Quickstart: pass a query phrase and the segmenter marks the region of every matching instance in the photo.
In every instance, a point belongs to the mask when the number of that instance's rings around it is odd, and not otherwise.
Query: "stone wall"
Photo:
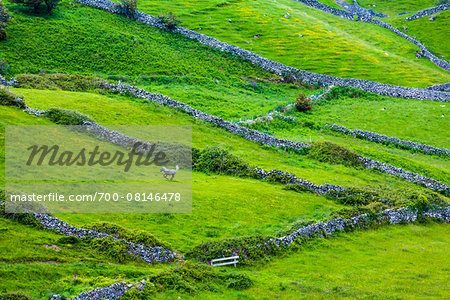
[[[303,227],[286,236],[278,238],[274,238],[267,241],[266,245],[274,244],[278,246],[282,245],[287,246],[291,244],[300,238],[325,237],[329,236],[339,231],[348,231],[361,228],[362,229],[366,228],[372,222],[380,224],[394,224],[415,222],[420,217],[437,219],[446,223],[450,222],[450,207],[431,209],[425,212],[421,213],[414,209],[405,207],[396,210],[392,209],[385,210],[375,217],[370,217],[366,214],[361,215],[347,219],[337,218],[324,222],[320,222]]]
[[[423,10],[418,12],[411,16],[404,18],[403,22],[404,21],[409,21],[417,19],[431,15],[436,13],[442,11],[450,9],[450,3],[446,3],[441,5]]]
[[[13,87],[16,83],[17,85],[17,81],[13,78],[9,80],[11,81],[6,80],[1,74],[0,76],[0,85],[2,85],[8,87]]]
[[[70,300],[100,300],[104,299],[111,300],[119,299],[123,297],[127,291],[133,288],[133,284],[128,284],[124,282],[118,282],[109,286],[101,288],[98,288],[81,293],[77,296]],[[141,280],[134,288],[141,292],[146,285],[145,279]],[[51,300],[60,300],[63,298],[59,295],[53,295]]]
[[[348,3],[344,1],[336,0],[335,2],[342,7],[351,13],[358,16],[360,15],[364,16],[368,16],[373,17],[371,16],[382,18],[387,17],[389,16],[383,13],[374,12],[373,9],[366,9],[360,6],[356,0],[352,1],[355,3],[353,5]]]
[[[427,87],[427,89],[431,90],[440,91],[444,91],[449,92],[450,90],[450,83],[444,83],[446,84],[435,85]]]
[[[369,169],[376,169],[387,174],[400,177],[405,180],[409,182],[414,183],[435,191],[442,193],[446,195],[450,195],[450,187],[446,184],[440,182],[436,180],[420,175],[416,173],[407,171],[400,168],[361,156],[358,157],[363,163],[364,168]]]
[[[366,80],[356,79],[347,79],[325,75],[313,73],[304,70],[293,68],[271,60],[249,51],[236,46],[225,43],[213,38],[182,27],[177,27],[174,31],[179,33],[191,39],[195,39],[201,43],[231,53],[251,62],[271,72],[281,75],[291,75],[308,83],[314,84],[318,83],[323,86],[330,85],[348,86],[387,96],[412,99],[450,102],[450,96],[445,92],[430,90],[419,88],[409,88],[379,83]],[[76,0],[77,2],[111,12],[115,13],[124,14],[123,9],[119,6],[108,0]],[[144,13],[137,10],[132,17],[136,20],[164,30],[165,28],[156,17]]]
[[[414,142],[386,136],[387,135],[383,135],[368,131],[356,129],[353,131],[343,126],[338,125],[334,124],[327,124],[326,127],[330,128],[335,131],[341,132],[345,134],[351,135],[356,138],[364,139],[370,141],[380,143],[390,144],[394,144],[399,146],[418,150],[429,154],[444,155],[450,155],[450,150],[441,148],[438,148],[424,144]]]
[[[128,245],[128,253],[140,258],[148,263],[158,262],[161,263],[172,261],[176,258],[176,253],[161,247],[149,247],[131,242],[124,239],[120,239],[114,236],[104,233],[89,229],[78,228],[49,215],[40,213],[34,213],[34,216],[45,229],[53,230],[62,234],[69,236],[74,236],[78,238],[90,238],[103,239],[111,237],[113,240],[121,242]]]

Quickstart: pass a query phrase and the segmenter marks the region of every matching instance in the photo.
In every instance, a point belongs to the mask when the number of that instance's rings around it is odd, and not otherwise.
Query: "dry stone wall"
[[[335,131],[341,132],[352,136],[356,138],[359,138],[379,143],[392,144],[398,145],[404,147],[418,150],[429,154],[444,155],[450,155],[450,150],[441,148],[438,148],[424,144],[414,142],[386,136],[387,135],[383,135],[368,131],[356,129],[353,131],[343,126],[338,125],[334,124],[326,124],[325,126]]]
[[[436,13],[442,11],[450,9],[450,3],[446,3],[446,4],[439,5],[435,7],[429,8],[418,12],[411,16],[404,18],[403,22],[404,21],[409,21],[417,19],[431,15]]]
[[[57,218],[41,213],[33,213],[34,216],[45,229],[53,230],[62,234],[79,238],[93,238],[100,239],[111,238],[115,241],[119,241],[128,246],[128,253],[140,258],[148,263],[152,263],[156,262],[163,263],[173,261],[176,257],[176,253],[162,247],[149,247],[112,236],[108,234],[89,229],[78,228],[67,223]]]
[[[420,215],[425,218],[436,219],[446,223],[450,222],[450,207],[438,208],[430,209],[425,212],[419,212],[418,210],[408,207],[396,209],[386,209],[375,217],[364,214],[347,219],[337,218],[324,222],[320,222],[303,227],[286,236],[278,238],[274,238],[267,241],[266,245],[274,244],[278,246],[282,245],[287,246],[291,244],[300,238],[326,237],[340,231],[348,231],[361,228],[362,229],[367,228],[367,226],[374,222],[380,224],[391,224],[408,223],[415,222]]]

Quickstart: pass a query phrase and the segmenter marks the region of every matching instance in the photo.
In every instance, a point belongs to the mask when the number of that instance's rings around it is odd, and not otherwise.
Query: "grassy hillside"
[[[2,279],[0,286],[1,292],[11,292],[22,291],[36,298],[40,298],[40,294],[45,297],[49,294],[58,292],[66,296],[78,295],[83,290],[109,285],[118,280],[125,280],[133,282],[140,280],[149,274],[153,274],[168,267],[161,265],[150,266],[144,263],[130,262],[126,264],[111,263],[112,258],[98,252],[87,249],[82,246],[65,241],[63,236],[49,231],[44,231],[28,225],[23,225],[15,221],[0,217],[0,229],[2,236],[0,240],[0,275]]]
[[[24,12],[16,6],[8,5],[14,17],[8,24],[8,39],[0,44],[0,56],[9,66],[6,76],[20,73],[61,72],[67,73],[96,74],[112,79],[146,84],[151,91],[176,96],[181,95],[200,106],[205,102],[215,101],[214,109],[210,108],[209,112],[226,114],[230,117],[248,116],[263,113],[285,102],[290,102],[297,92],[288,85],[276,84],[278,77],[236,57],[200,44],[194,41],[138,23],[120,16],[79,5],[73,7],[66,1],[50,16],[35,15]]]
[[[73,77],[62,75],[33,76],[22,73],[45,74],[58,73],[96,75],[110,81],[121,81],[163,94],[226,120],[237,120],[265,114],[275,108],[292,102],[299,93],[314,94],[319,90],[307,86],[284,83],[281,78],[237,57],[205,46],[176,34],[159,30],[119,16],[63,0],[51,15],[37,15],[8,3],[13,16],[7,27],[8,39],[0,42],[0,58],[10,64],[4,75],[22,78],[23,87],[9,89],[24,98],[29,107],[40,109],[56,108],[75,110],[88,116],[101,125],[192,125],[193,148],[221,147],[251,166],[286,171],[318,184],[330,183],[374,193],[398,206],[448,199],[424,188],[378,171],[351,166],[345,161],[326,162],[330,154],[311,155],[262,146],[176,110],[129,96],[79,88],[70,91],[62,90],[47,79],[54,76],[62,80]],[[46,298],[51,292],[73,297],[83,291],[121,281],[134,283],[150,276],[155,280],[146,298],[162,299],[359,298],[449,298],[450,291],[446,285],[449,270],[444,263],[448,257],[449,225],[433,223],[387,226],[370,231],[342,232],[335,237],[310,241],[280,255],[232,268],[205,269],[198,263],[145,264],[105,247],[96,248],[86,241],[70,240],[61,235],[0,217],[0,293],[22,291],[37,299]],[[187,27],[293,66],[331,75],[369,79],[382,82],[421,87],[449,81],[450,76],[427,60],[414,58],[417,49],[395,35],[372,24],[347,21],[313,9],[292,0],[182,1],[160,1],[140,0],[138,8],[154,15],[169,11],[177,13]],[[206,173],[196,168],[192,175],[192,214],[56,214],[58,218],[81,228],[96,222],[110,222],[131,230],[142,230],[167,243],[181,255],[204,242],[258,235],[280,236],[308,223],[338,216],[345,217],[386,208],[382,202],[364,202],[370,197],[361,193],[348,203],[305,191],[288,190],[283,184],[226,174]],[[331,141],[360,154],[449,183],[450,179],[450,159],[356,139],[324,129],[324,124],[333,123],[450,149],[448,104],[386,97],[365,93],[359,98],[343,98],[343,93],[314,106],[310,113],[285,112],[298,120],[293,123],[277,119],[252,125],[256,129],[281,137],[304,142]],[[5,186],[5,125],[52,125],[48,119],[32,116],[17,108],[0,105],[0,190]],[[445,56],[448,46],[436,43],[446,31],[446,20],[443,15],[433,23],[411,23],[408,30],[418,35],[430,30],[428,43]],[[396,10],[429,4],[402,0]],[[241,287],[239,279],[247,279],[251,284]],[[72,82],[75,87],[88,77],[84,77]],[[388,20],[396,23],[401,18],[393,17]]]
[[[382,229],[369,232],[360,232],[333,239],[320,241],[307,246],[298,253],[283,259],[277,259],[262,268],[247,270],[248,274],[258,273],[257,284],[244,294],[255,296],[262,295],[286,299],[299,298],[359,298],[363,299],[372,298],[420,298],[424,297],[439,298],[447,298],[450,293],[446,280],[448,273],[448,267],[441,262],[446,260],[449,249],[449,225],[437,225],[423,226],[409,225]]]
[[[139,9],[154,15],[171,11],[175,12],[183,22],[184,26],[227,42],[255,52],[273,60],[310,71],[343,77],[359,78],[408,86],[423,87],[432,82],[445,82],[449,80],[448,73],[438,68],[427,60],[415,60],[415,53],[420,49],[391,32],[375,25],[358,22],[352,22],[309,7],[293,0],[280,0],[276,2],[266,0],[260,1],[243,0],[229,2],[217,1],[155,1],[145,0],[140,2]]]
[[[402,30],[409,35],[415,37],[420,41],[431,51],[438,56],[448,61],[450,58],[450,48],[449,43],[443,42],[450,34],[450,12],[447,10],[440,13],[434,21],[429,21],[429,17],[425,17],[410,21],[404,22],[402,17],[397,17],[393,18],[390,21],[393,25]],[[405,25],[408,29],[402,29]]]
[[[405,17],[410,16],[418,11],[436,6],[438,1],[434,0],[418,1],[411,0],[391,1],[369,0],[362,0],[357,2],[364,8],[371,8],[377,12],[382,12],[388,14],[389,18],[383,18],[384,21],[390,23],[410,36],[415,37],[431,51],[436,55],[448,61],[450,57],[450,48],[449,43],[442,42],[450,35],[450,13],[447,11],[439,12],[439,15],[436,14],[437,18],[433,21],[429,21],[429,17],[425,17],[411,21],[402,21]],[[397,15],[402,12],[410,12],[407,14]],[[375,7],[371,7],[374,3]],[[407,27],[406,31],[403,27]]]

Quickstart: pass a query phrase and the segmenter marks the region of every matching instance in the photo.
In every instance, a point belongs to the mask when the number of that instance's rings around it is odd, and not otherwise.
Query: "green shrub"
[[[57,244],[64,245],[70,244],[73,245],[77,244],[81,242],[81,239],[78,238],[74,236],[66,236],[59,239],[58,238]]]
[[[0,74],[4,75],[9,71],[9,67],[10,67],[8,63],[5,60],[1,59],[0,60]]]
[[[160,15],[158,18],[161,24],[165,26],[167,29],[171,30],[177,27],[181,22],[174,13],[170,12],[168,14],[164,15]]]
[[[250,261],[262,260],[269,255],[275,255],[281,252],[283,248],[275,246],[272,244],[265,244],[266,241],[272,237],[264,235],[253,235],[251,236],[247,236],[235,238],[229,238],[217,241],[207,242],[201,244],[195,247],[186,253],[186,257],[202,261],[210,261],[217,258],[238,255],[240,256],[239,260],[239,264],[245,265],[250,263]]]
[[[175,291],[191,295],[195,295],[202,291],[217,292],[221,292],[220,285],[224,288],[230,288],[238,290],[245,290],[253,285],[252,279],[243,274],[229,273],[224,270],[219,271],[205,264],[196,264],[189,262],[185,262],[179,267],[175,267],[150,277],[147,284],[142,292],[132,291],[126,293],[122,299],[124,300],[137,299],[148,299],[155,298],[154,294],[158,292]]]
[[[249,171],[249,167],[248,164],[238,157],[232,154],[227,150],[220,147],[208,147],[200,151],[193,151],[193,160],[194,170],[207,173],[230,174],[239,175],[248,175]]]
[[[162,247],[169,250],[173,250],[172,249],[171,245],[158,239],[151,234],[145,231],[139,230],[130,230],[116,224],[105,222],[97,222],[90,225],[86,226],[86,228],[105,233],[120,238],[125,239],[131,242],[144,245],[150,247]]]
[[[330,90],[322,99],[326,100],[330,100],[337,99],[344,97],[351,98],[358,98],[366,96],[370,93],[369,92],[354,88],[345,87],[341,86],[336,86],[330,89]]]
[[[114,241],[112,237],[106,238],[87,238],[83,239],[83,243],[88,247],[93,250],[103,253],[112,259],[119,263],[123,263],[135,260],[138,260],[138,258],[128,253],[128,245],[123,243],[120,241]]]
[[[328,198],[335,199],[342,203],[347,205],[358,206],[367,205],[367,204],[381,200],[381,198],[376,192],[363,190],[358,188],[347,188],[344,192],[330,191],[325,194]]]
[[[0,215],[10,219],[15,220],[23,224],[30,225],[40,228],[42,227],[42,226],[32,213],[10,213],[6,212],[6,205],[7,204],[4,203],[0,204]],[[5,202],[5,192],[4,190],[0,190],[0,201]]]
[[[19,74],[14,77],[17,81],[17,85],[16,86],[20,88],[41,89],[50,89],[50,90],[59,88],[58,87],[58,86],[49,79],[43,76],[32,74]]]
[[[362,162],[357,154],[346,148],[337,144],[327,141],[319,142],[310,147],[308,151],[308,156],[319,161],[334,164],[341,164],[354,167],[362,166]]]
[[[47,10],[49,14],[57,5],[61,0],[8,0],[12,3],[15,3],[23,5],[23,6],[33,8],[33,12],[38,12],[41,5],[41,4],[45,2]]]
[[[283,187],[284,190],[291,190],[297,192],[309,192],[314,193],[314,191],[302,185],[298,184],[289,184]]]
[[[0,88],[0,105],[9,106],[14,106],[20,108],[25,108],[26,106],[25,101],[18,96],[10,92],[7,88],[1,87]]]
[[[106,82],[103,78],[94,76],[75,75],[71,75],[62,73],[56,73],[52,74],[19,74],[14,77],[18,81],[17,86],[21,88],[42,89],[60,89],[70,91],[87,91],[100,89],[102,84]]]
[[[306,112],[312,110],[314,105],[312,101],[308,98],[304,92],[300,92],[295,100],[294,104],[296,108],[299,112]]]
[[[61,0],[44,0],[45,3],[47,8],[47,12],[49,13],[54,9],[56,8],[58,4]]]
[[[450,1],[448,0],[439,0],[437,1],[436,2],[436,6],[444,4],[446,4]]]
[[[33,8],[34,12],[38,12],[39,10],[40,5],[45,1],[43,0],[8,0],[12,3],[15,3],[23,5],[23,6]]]
[[[232,273],[227,276],[226,284],[227,288],[231,288],[237,290],[244,290],[251,287],[253,284],[252,280],[248,277],[242,274]]]
[[[45,117],[49,119],[53,122],[57,124],[64,125],[81,125],[86,121],[93,122],[93,120],[89,117],[82,114],[76,111],[67,110],[63,109],[55,108],[50,108],[42,115]]]
[[[136,10],[137,8],[137,6],[138,0],[121,0],[122,7],[125,9],[126,13],[128,16],[132,16]]]

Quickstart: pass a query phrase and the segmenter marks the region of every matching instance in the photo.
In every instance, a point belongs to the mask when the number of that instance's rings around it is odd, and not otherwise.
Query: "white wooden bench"
[[[234,264],[235,268],[236,266],[236,264],[239,263],[238,258],[239,260],[239,256],[231,256],[233,257],[229,257],[216,259],[211,260],[211,266],[214,267],[219,266],[230,265]]]

